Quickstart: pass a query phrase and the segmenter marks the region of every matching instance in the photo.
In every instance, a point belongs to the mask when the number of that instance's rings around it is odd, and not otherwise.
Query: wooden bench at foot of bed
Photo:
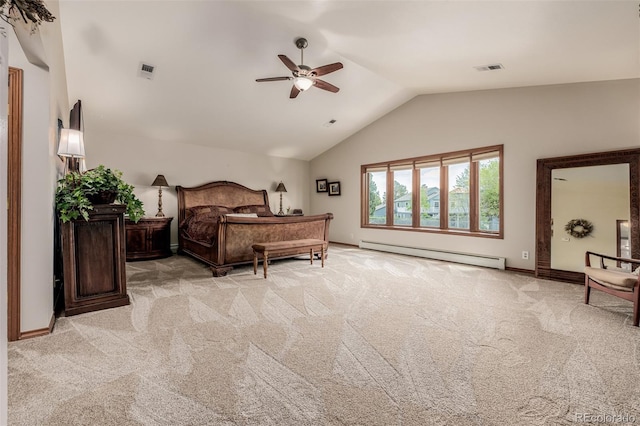
[[[322,240],[314,239],[301,239],[297,240],[272,242],[259,243],[252,245],[253,252],[254,256],[253,260],[254,270],[254,275],[257,274],[258,255],[260,254],[263,260],[264,278],[267,278],[268,260],[270,255],[277,256],[285,252],[290,253],[293,251],[301,254],[310,253],[310,263],[313,264],[314,250],[320,251],[320,255],[322,267],[324,267],[325,251],[327,247],[327,242]]]

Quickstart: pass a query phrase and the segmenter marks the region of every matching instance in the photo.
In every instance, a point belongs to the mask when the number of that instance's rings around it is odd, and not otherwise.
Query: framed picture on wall
[[[327,183],[327,179],[320,179],[316,180],[316,192],[320,193],[327,192],[328,192]]]
[[[329,182],[328,185],[328,195],[331,196],[339,196],[340,194],[340,182]]]

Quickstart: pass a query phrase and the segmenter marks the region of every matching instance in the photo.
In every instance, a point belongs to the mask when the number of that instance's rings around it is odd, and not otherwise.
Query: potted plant
[[[89,211],[93,209],[93,204],[107,204],[115,202],[126,205],[126,213],[132,221],[137,222],[144,214],[143,204],[133,193],[134,187],[122,181],[122,171],[110,169],[101,165],[83,173],[71,172],[58,181],[55,200],[58,214],[63,223],[80,218],[89,219]]]

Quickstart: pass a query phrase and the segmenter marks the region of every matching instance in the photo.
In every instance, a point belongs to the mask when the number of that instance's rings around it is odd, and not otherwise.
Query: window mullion
[[[440,229],[448,229],[448,166],[443,165],[440,169],[440,183]]]
[[[412,171],[412,228],[420,228],[420,213],[421,208],[420,201],[420,186],[419,169],[414,168]]]
[[[477,161],[470,161],[469,179],[469,201],[470,205],[469,212],[469,223],[471,232],[477,232],[479,228],[479,167]]]
[[[369,224],[369,187],[369,175],[366,171],[366,167],[361,167],[361,227],[366,224]]]
[[[394,222],[393,218],[394,208],[394,176],[393,172],[388,169],[387,168],[386,188],[386,198],[385,202],[386,208],[386,226],[393,226]]]

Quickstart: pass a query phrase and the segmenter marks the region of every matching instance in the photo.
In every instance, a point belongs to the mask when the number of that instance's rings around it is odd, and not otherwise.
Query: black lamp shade
[[[287,191],[283,183],[281,181],[277,186],[275,190],[277,192],[287,192]]]
[[[168,187],[169,185],[164,176],[165,175],[157,175],[151,186],[158,186],[163,187],[161,186]]]

